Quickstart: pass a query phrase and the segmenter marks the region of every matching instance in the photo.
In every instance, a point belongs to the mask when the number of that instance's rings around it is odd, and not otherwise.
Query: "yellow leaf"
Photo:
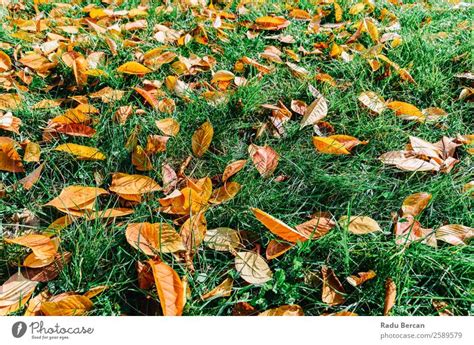
[[[152,70],[151,70],[145,66],[137,62],[131,61],[123,64],[119,67],[117,69],[118,72],[126,74],[143,75],[152,72]]]
[[[96,148],[80,145],[72,143],[68,143],[57,146],[54,150],[59,151],[70,153],[75,156],[79,159],[84,160],[103,160],[107,157]]]
[[[239,233],[235,229],[221,227],[219,228],[207,230],[204,239],[205,244],[210,248],[219,251],[231,251],[231,252],[241,246],[241,242]]]
[[[410,195],[404,199],[401,209],[402,209],[402,217],[406,217],[408,215],[415,217],[421,213],[425,209],[429,203],[433,195],[423,192],[415,193]]]
[[[214,130],[210,122],[207,121],[201,125],[201,127],[197,129],[194,133],[192,137],[192,150],[195,156],[201,157],[205,154],[209,147],[213,138]]]
[[[147,176],[139,175],[131,175],[123,173],[114,173],[112,176],[112,181],[109,191],[121,194],[144,194],[162,190],[161,188],[154,180]]]
[[[314,136],[313,139],[313,143],[317,151],[327,154],[333,154],[337,155],[346,154],[350,154],[350,152],[345,148],[343,144],[336,140],[329,137],[318,137]]]

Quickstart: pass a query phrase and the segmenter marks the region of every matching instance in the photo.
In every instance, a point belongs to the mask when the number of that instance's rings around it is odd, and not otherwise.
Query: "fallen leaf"
[[[175,120],[171,118],[164,118],[166,119],[156,120],[155,122],[156,126],[163,132],[163,134],[170,136],[175,136],[179,133],[180,127],[179,123]]]
[[[402,211],[402,217],[406,217],[408,215],[415,217],[419,215],[427,206],[432,198],[431,194],[423,192],[418,192],[420,193],[415,193],[410,195],[404,199],[401,209]]]
[[[225,280],[213,289],[205,294],[201,296],[202,300],[206,300],[211,298],[226,297],[230,296],[232,292],[233,283],[233,279],[231,278],[226,278]]]
[[[148,73],[153,72],[150,69],[143,65],[137,62],[131,61],[123,64],[117,68],[117,71],[121,73],[127,74],[140,75],[144,75]]]
[[[192,150],[195,156],[201,157],[205,154],[209,147],[213,138],[214,130],[210,122],[207,121],[201,125],[201,127],[197,129],[194,133],[192,137]]]
[[[75,156],[79,159],[86,160],[105,160],[106,156],[96,148],[92,147],[85,146],[72,143],[68,143],[57,146],[54,150],[59,151],[65,152],[71,154]]]
[[[112,181],[109,190],[112,192],[120,194],[131,195],[137,194],[138,195],[149,193],[162,190],[161,188],[154,180],[147,176],[141,175],[131,175],[123,173],[114,173],[112,176]]]
[[[356,274],[358,275],[352,275],[346,278],[347,282],[351,284],[352,286],[356,287],[361,285],[365,282],[369,280],[374,278],[377,274],[372,270],[371,270],[367,272],[360,272]]]
[[[254,164],[259,173],[264,177],[270,176],[275,170],[278,165],[279,157],[278,153],[268,146],[259,146],[251,144],[248,150]]]
[[[235,258],[235,267],[241,278],[247,282],[251,284],[259,285],[263,284],[272,279],[273,274],[268,265],[262,257],[258,254],[254,252],[237,252]]]
[[[42,303],[40,308],[42,313],[46,316],[79,316],[83,315],[92,309],[93,305],[92,301],[87,297],[81,295],[74,294],[68,295],[53,301],[54,297],[48,301]]]
[[[25,278],[22,274],[18,272],[12,276],[0,286],[0,315],[6,315],[16,311],[20,308],[24,306],[31,296],[35,288],[38,283]]]
[[[364,92],[359,95],[358,99],[361,104],[372,112],[379,115],[386,109],[386,105],[384,100],[378,95],[374,92],[370,91],[366,92]]]
[[[222,178],[222,181],[225,182],[231,177],[241,170],[242,170],[245,165],[247,161],[248,160],[238,160],[228,164],[224,170]]]
[[[395,283],[394,282],[391,278],[387,278],[385,282],[385,293],[384,308],[383,315],[385,316],[389,315],[390,311],[391,311],[395,304],[396,298],[396,290],[397,288]]]
[[[388,108],[394,111],[397,116],[405,120],[413,120],[421,122],[425,121],[425,115],[416,107],[411,104],[404,102],[397,101],[393,101],[386,104]]]
[[[267,260],[271,260],[276,258],[282,255],[293,247],[294,245],[289,243],[275,240],[272,239],[267,246],[266,251],[266,258]]]
[[[381,231],[381,229],[379,225],[376,221],[369,217],[365,216],[351,216],[350,218],[346,216],[342,216],[339,220],[339,222],[343,227],[347,226],[348,231],[354,234],[359,235],[366,234],[374,232]]]
[[[290,227],[281,221],[277,219],[265,212],[257,208],[251,208],[254,215],[266,228],[276,235],[287,241],[292,243],[308,241],[308,237],[294,229]]]
[[[322,266],[321,271],[323,284],[322,289],[322,301],[332,306],[337,305],[344,303],[345,299],[344,295],[345,291],[342,285],[332,269],[331,269],[326,266]]]
[[[164,316],[178,316],[182,315],[184,304],[183,294],[184,296],[184,290],[182,282],[177,273],[169,266],[163,262],[156,260],[149,260],[148,262],[152,270],[154,279],[162,310]]]
[[[320,94],[306,109],[303,117],[301,121],[300,126],[302,128],[309,125],[313,125],[320,121],[327,116],[328,108],[327,102],[325,98]]]
[[[220,227],[221,228],[209,229],[206,233],[204,239],[205,244],[210,248],[219,251],[232,251],[240,247],[241,247],[241,241],[239,233],[235,230],[230,228]]]
[[[127,227],[125,234],[128,243],[133,247],[140,250],[145,254],[153,257],[159,253],[172,253],[186,250],[180,236],[170,224],[164,223],[151,223],[145,222],[143,223],[130,223]]]
[[[462,225],[456,224],[448,224],[450,225],[445,225],[437,229],[435,235],[437,240],[440,240],[453,245],[464,245],[468,244],[470,240],[474,237],[474,228]]]

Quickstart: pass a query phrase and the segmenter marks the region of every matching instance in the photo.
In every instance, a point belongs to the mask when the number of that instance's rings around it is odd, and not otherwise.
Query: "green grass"
[[[435,228],[445,224],[474,225],[473,198],[462,192],[462,186],[474,179],[473,159],[462,147],[458,149],[460,161],[449,174],[403,172],[382,165],[377,158],[384,152],[402,149],[411,135],[433,142],[443,137],[473,132],[473,103],[457,100],[463,84],[454,75],[472,70],[473,39],[468,29],[459,29],[458,24],[473,17],[472,9],[454,10],[432,2],[433,8],[417,4],[403,7],[386,6],[399,17],[403,45],[383,52],[392,60],[410,71],[417,84],[402,83],[396,73],[386,78],[372,72],[364,59],[356,54],[353,61],[348,63],[327,58],[328,54],[304,56],[299,64],[313,73],[329,73],[340,85],[335,87],[311,81],[328,100],[329,112],[327,118],[338,134],[348,134],[370,142],[347,156],[324,155],[316,152],[311,141],[312,128],[300,130],[298,121],[289,121],[286,136],[276,139],[267,134],[255,140],[255,125],[266,121],[268,114],[260,105],[280,101],[289,107],[292,98],[312,102],[307,82],[294,78],[284,66],[278,66],[275,72],[258,79],[254,69],[247,70],[248,85],[237,89],[226,104],[214,107],[195,95],[189,104],[170,94],[178,106],[173,116],[182,125],[179,135],[169,141],[167,151],[151,158],[156,170],[145,174],[161,182],[160,167],[164,161],[176,168],[191,152],[191,135],[206,119],[212,122],[215,133],[210,151],[201,159],[193,158],[187,172],[193,178],[219,175],[230,161],[248,158],[247,148],[250,143],[269,145],[282,156],[275,174],[290,177],[284,183],[262,178],[250,162],[232,179],[242,185],[240,193],[228,202],[211,208],[206,214],[208,228],[227,227],[246,231],[253,245],[260,244],[263,249],[274,236],[255,219],[249,208],[257,207],[293,226],[305,221],[316,211],[328,211],[337,219],[344,215],[365,215],[377,220],[383,229],[381,233],[356,236],[337,226],[322,239],[301,243],[282,256],[269,262],[275,278],[261,287],[246,284],[233,268],[233,255],[201,247],[194,258],[195,273],[190,273],[169,254],[162,257],[182,276],[187,274],[192,295],[185,308],[184,315],[231,315],[234,303],[245,301],[261,311],[284,304],[300,304],[307,315],[348,310],[364,315],[382,315],[385,278],[392,277],[399,291],[392,315],[437,315],[432,300],[445,300],[455,315],[472,315],[474,266],[472,246],[455,247],[443,244],[437,249],[416,243],[405,249],[395,244],[391,214],[399,209],[404,198],[412,193],[424,191],[433,195],[430,205],[419,218],[423,226]],[[139,142],[144,145],[149,134],[159,134],[153,121],[169,116],[152,110],[132,89],[143,82],[139,77],[118,75],[114,70],[123,63],[134,59],[133,48],[120,48],[118,56],[112,57],[103,39],[94,38],[90,47],[78,44],[77,50],[83,52],[104,50],[109,60],[105,68],[110,77],[71,93],[61,86],[48,93],[40,90],[50,81],[36,76],[25,98],[25,106],[13,114],[23,120],[20,136],[0,130],[0,135],[22,140],[41,141],[41,130],[51,118],[64,112],[64,108],[31,111],[31,106],[42,99],[87,94],[107,86],[127,91],[119,102],[106,104],[96,101],[90,102],[101,111],[94,126],[98,133],[93,138],[59,137],[57,143],[71,142],[100,148],[108,157],[104,162],[79,161],[59,152],[52,151],[56,141],[42,145],[42,161],[46,164],[41,179],[30,191],[12,186],[25,175],[0,172],[1,182],[7,186],[7,197],[0,200],[0,230],[11,230],[11,215],[30,209],[41,221],[41,230],[61,215],[56,210],[41,206],[58,195],[65,186],[76,184],[94,186],[97,174],[104,178],[100,186],[107,188],[114,172],[136,173],[124,144],[135,127],[140,126]],[[94,299],[93,315],[160,315],[159,303],[154,292],[138,289],[135,263],[147,258],[127,244],[124,233],[127,223],[170,221],[169,217],[157,212],[157,197],[136,206],[134,215],[112,221],[78,221],[61,231],[61,250],[72,252],[72,260],[55,280],[40,285],[55,294],[67,291],[84,292],[98,284],[111,287]],[[171,48],[179,55],[213,55],[217,60],[216,69],[232,70],[234,63],[244,55],[260,60],[258,56],[266,45],[279,43],[260,36],[253,40],[245,38],[246,28],[239,27],[229,33],[228,44],[215,40],[215,31],[208,29],[211,45],[205,46],[192,41],[188,46]],[[357,97],[362,91],[374,91],[385,98],[409,102],[421,108],[440,107],[450,114],[441,126],[402,121],[389,110],[375,118],[358,104]],[[149,11],[149,30],[136,33],[143,41],[138,50],[145,52],[160,45],[147,37],[155,23],[172,22],[175,29],[192,29],[196,22],[190,12],[155,13],[152,7]],[[321,287],[317,278],[322,265],[330,266],[346,287],[346,303],[330,308],[321,301]],[[0,245],[0,283],[15,272],[23,256],[17,247]],[[300,45],[310,50],[313,43],[327,40],[326,34],[304,35],[307,23],[294,21],[283,33],[295,35],[296,43],[287,46],[296,51]],[[199,296],[222,282],[228,275],[236,279],[231,297],[202,301]],[[119,106],[130,104],[146,110],[146,115],[130,117],[123,126],[112,121],[112,116]],[[349,275],[371,269],[377,272],[378,277],[354,289],[342,280]],[[287,15],[287,11],[267,4],[242,18],[251,20],[268,13]],[[0,41],[21,45],[26,52],[31,44],[10,37],[6,29],[0,29]],[[173,72],[167,65],[145,78],[161,80]],[[60,65],[58,71],[68,83],[74,83],[71,69]],[[211,72],[184,78],[187,82],[211,79]],[[102,206],[117,206],[117,197],[109,196],[100,199]],[[315,9],[308,1],[301,1],[301,9]],[[70,17],[82,16],[77,6],[70,11]],[[347,11],[344,5],[344,20],[355,20]],[[54,6],[41,4],[40,9],[49,12]],[[223,53],[215,53],[212,48],[220,43]],[[447,32],[446,39],[433,37],[440,32]],[[32,171],[35,166],[29,162],[25,170]],[[133,8],[131,1],[119,8]],[[361,40],[366,46],[371,44],[366,37]]]

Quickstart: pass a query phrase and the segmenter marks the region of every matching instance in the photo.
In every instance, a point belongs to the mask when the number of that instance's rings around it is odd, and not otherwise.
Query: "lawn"
[[[273,313],[397,315],[472,315],[474,266],[472,245],[474,168],[473,161],[473,68],[472,5],[454,1],[362,1],[217,1],[211,6],[205,1],[177,1],[168,6],[158,1],[8,1],[0,11],[0,234],[0,285],[10,278],[27,280],[8,297],[7,287],[0,291],[0,314],[174,315],[229,315],[256,314],[271,309]],[[416,161],[424,170],[405,157],[398,166],[383,163],[379,157],[386,152],[417,149],[406,145],[415,137],[426,141]],[[165,188],[148,192],[117,187],[118,173],[147,176],[145,190],[154,182]],[[444,136],[454,147],[452,165],[434,164],[428,151]],[[408,196],[423,192],[431,195],[413,216],[399,210]],[[327,103],[327,111],[319,109],[318,119],[302,126],[302,118],[316,101]],[[382,98],[378,114],[358,99],[369,91]],[[229,163],[246,159],[244,167],[225,181],[221,176]],[[345,278],[372,270],[376,276],[355,287]],[[358,234],[342,217],[376,221],[362,224],[364,234]],[[444,240],[437,229],[454,223],[462,229]],[[76,155],[56,148],[68,142],[88,147]],[[180,129],[158,127],[155,121],[172,118]],[[351,136],[350,147],[330,138],[334,134]],[[174,229],[164,240],[163,224],[153,227],[142,223],[167,223]],[[269,247],[276,245],[288,251],[269,259]],[[427,116],[427,107],[443,109],[441,116]],[[41,173],[27,183],[21,180],[40,167]],[[80,187],[68,194],[61,192],[71,186],[94,187],[86,192]],[[312,230],[304,232],[297,225],[312,220]],[[408,221],[410,227],[401,235],[394,231]],[[331,224],[321,235],[319,221]],[[416,107],[401,111],[399,101]],[[325,144],[316,150],[313,137]],[[212,290],[224,281],[228,283],[218,292]],[[264,221],[257,219],[258,210],[264,211]],[[69,299],[73,308],[60,303]]]

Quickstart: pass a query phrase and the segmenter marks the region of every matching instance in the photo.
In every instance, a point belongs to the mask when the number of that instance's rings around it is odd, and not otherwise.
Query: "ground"
[[[115,57],[105,41],[87,27],[90,44],[80,43],[71,48],[86,56],[93,51],[104,51],[108,63],[100,67],[108,76],[90,77],[87,84],[76,88],[73,70],[61,62],[53,74],[61,76],[64,85],[45,90],[53,75],[42,77],[34,74],[27,91],[19,90],[24,100],[22,106],[12,113],[22,121],[19,134],[0,129],[0,134],[20,142],[26,139],[40,143],[44,167],[40,180],[29,190],[14,185],[26,174],[0,171],[6,194],[0,201],[0,218],[4,236],[30,229],[12,226],[11,216],[28,209],[39,219],[38,232],[44,231],[51,222],[63,215],[57,209],[42,206],[58,195],[65,186],[78,185],[108,188],[113,173],[120,172],[150,176],[161,184],[161,164],[166,162],[176,169],[191,153],[191,136],[204,121],[212,123],[214,134],[210,148],[202,157],[193,157],[185,173],[190,178],[213,177],[222,173],[228,163],[249,157],[248,144],[268,145],[280,155],[279,165],[270,177],[262,177],[249,159],[244,169],[231,178],[242,187],[233,199],[212,207],[206,212],[207,228],[227,227],[248,232],[252,240],[245,250],[259,250],[263,256],[270,240],[277,237],[257,221],[250,208],[259,208],[293,227],[317,212],[329,212],[335,221],[345,215],[368,215],[380,224],[383,231],[356,236],[339,224],[322,238],[299,243],[285,254],[268,262],[274,278],[260,286],[244,282],[234,267],[234,258],[231,253],[212,250],[201,244],[193,259],[195,272],[191,272],[174,255],[164,254],[160,257],[182,277],[187,275],[190,291],[183,315],[231,315],[236,302],[246,302],[259,311],[287,304],[299,304],[307,316],[346,310],[362,315],[381,315],[384,307],[385,281],[389,276],[397,286],[396,302],[391,315],[438,315],[432,301],[444,301],[455,315],[472,314],[473,246],[454,246],[440,242],[437,249],[418,242],[406,247],[396,244],[393,232],[393,217],[407,196],[417,192],[432,193],[430,204],[418,218],[424,227],[435,229],[445,224],[473,225],[473,199],[462,187],[474,179],[473,162],[465,147],[458,148],[459,163],[448,173],[402,171],[381,163],[378,157],[387,151],[403,149],[412,135],[434,143],[444,136],[454,137],[472,132],[473,103],[457,98],[466,83],[455,75],[472,70],[472,9],[439,1],[411,1],[403,6],[380,0],[372,13],[349,14],[349,8],[356,2],[340,1],[345,21],[357,22],[367,16],[377,19],[381,29],[389,23],[379,19],[383,7],[393,13],[400,23],[401,45],[382,50],[390,60],[409,71],[416,83],[405,81],[394,71],[389,75],[373,71],[361,53],[354,53],[352,61],[329,57],[329,48],[323,47],[320,55],[301,55],[300,63],[283,57],[310,71],[304,78],[296,78],[285,65],[274,64],[259,57],[268,44],[297,51],[301,46],[310,51],[317,42],[336,42],[343,46],[347,39],[327,32],[307,33],[308,21],[297,21],[288,16],[292,5],[315,15],[317,7],[309,0],[287,5],[277,2],[248,6],[249,12],[238,16],[238,23],[271,14],[290,18],[291,25],[279,31],[258,31],[255,38],[246,37],[247,28],[240,24],[227,32],[227,41],[219,40],[210,20],[205,23],[210,44],[202,44],[194,40],[185,45],[170,44],[169,50],[182,57],[213,55],[217,61],[213,71],[226,70],[247,78],[247,85],[231,88],[227,102],[212,105],[195,91],[187,102],[162,86],[163,91],[176,102],[176,108],[171,115],[153,109],[133,88],[142,87],[144,79],[161,81],[175,73],[168,63],[144,76],[117,73],[117,67],[128,61],[136,61],[140,54],[162,45],[153,38],[155,24],[165,23],[174,29],[187,32],[196,27],[197,19],[190,10],[155,11],[159,3],[150,2],[146,29],[124,33],[122,38],[137,38],[137,46],[120,46]],[[60,231],[60,251],[72,252],[71,261],[54,280],[38,285],[35,294],[47,287],[52,294],[72,291],[83,293],[95,286],[105,285],[109,288],[96,297],[90,315],[161,315],[155,291],[139,289],[135,262],[147,260],[147,256],[130,246],[124,235],[127,224],[135,222],[171,222],[172,217],[157,211],[162,193],[158,192],[134,207],[134,214],[112,220],[78,220]],[[318,153],[312,144],[313,126],[300,129],[298,114],[285,124],[285,134],[275,138],[270,129],[256,138],[256,129],[268,120],[270,111],[261,106],[280,101],[289,108],[292,100],[301,100],[309,104],[315,99],[307,88],[311,83],[328,100],[328,116],[323,120],[330,123],[338,134],[347,134],[370,143],[353,148],[351,155],[334,155]],[[43,143],[42,133],[49,120],[65,111],[71,104],[47,109],[31,109],[40,100],[91,94],[106,86],[125,91],[123,99],[108,103],[92,98],[90,103],[99,110],[92,125],[97,133],[91,137],[61,135]],[[154,120],[173,116],[181,126],[179,134],[168,141],[166,151],[152,156],[153,171],[140,172],[134,167],[125,144],[136,126],[140,126],[138,141],[144,146],[148,134],[160,134]],[[408,102],[420,108],[439,107],[449,115],[437,123],[402,120],[388,109],[379,115],[372,114],[357,101],[363,91],[373,91],[385,99]],[[322,302],[319,274],[324,264],[332,269],[345,287],[345,302],[334,307]],[[0,8],[0,41],[11,45],[3,50],[13,59],[14,50],[29,51],[35,43],[12,37],[11,33],[21,29],[6,24],[13,12]],[[0,248],[0,283],[14,274],[25,255],[24,247],[2,244]],[[102,161],[78,160],[52,148],[67,141],[98,148],[108,157]],[[235,279],[231,296],[203,301],[200,297],[230,276]],[[249,66],[239,73],[234,71],[234,64],[245,55],[275,69],[271,73],[259,75],[259,71]],[[344,281],[346,276],[373,269],[378,276],[355,289]],[[126,105],[145,110],[143,115],[131,115],[123,125],[111,119],[118,108]],[[78,2],[67,10],[66,17],[84,18],[88,15],[80,9],[89,3],[104,7],[99,1]],[[179,78],[187,83],[211,81],[211,70]],[[288,44],[266,38],[280,33],[293,36],[295,42]],[[101,199],[102,208],[119,206],[118,196]],[[332,4],[318,5],[329,13],[320,23],[333,23]],[[336,81],[335,86],[314,79],[319,73],[327,73]],[[25,18],[35,12],[31,3],[15,14]],[[46,18],[56,5],[45,3],[38,6]],[[127,1],[116,8],[129,10],[138,6],[139,1]],[[358,41],[366,47],[375,45],[365,33]],[[27,173],[37,167],[37,163],[24,163]],[[235,2],[226,11],[237,13]],[[23,66],[17,61],[14,67],[19,71]],[[348,25],[347,30],[352,34],[356,29]]]

